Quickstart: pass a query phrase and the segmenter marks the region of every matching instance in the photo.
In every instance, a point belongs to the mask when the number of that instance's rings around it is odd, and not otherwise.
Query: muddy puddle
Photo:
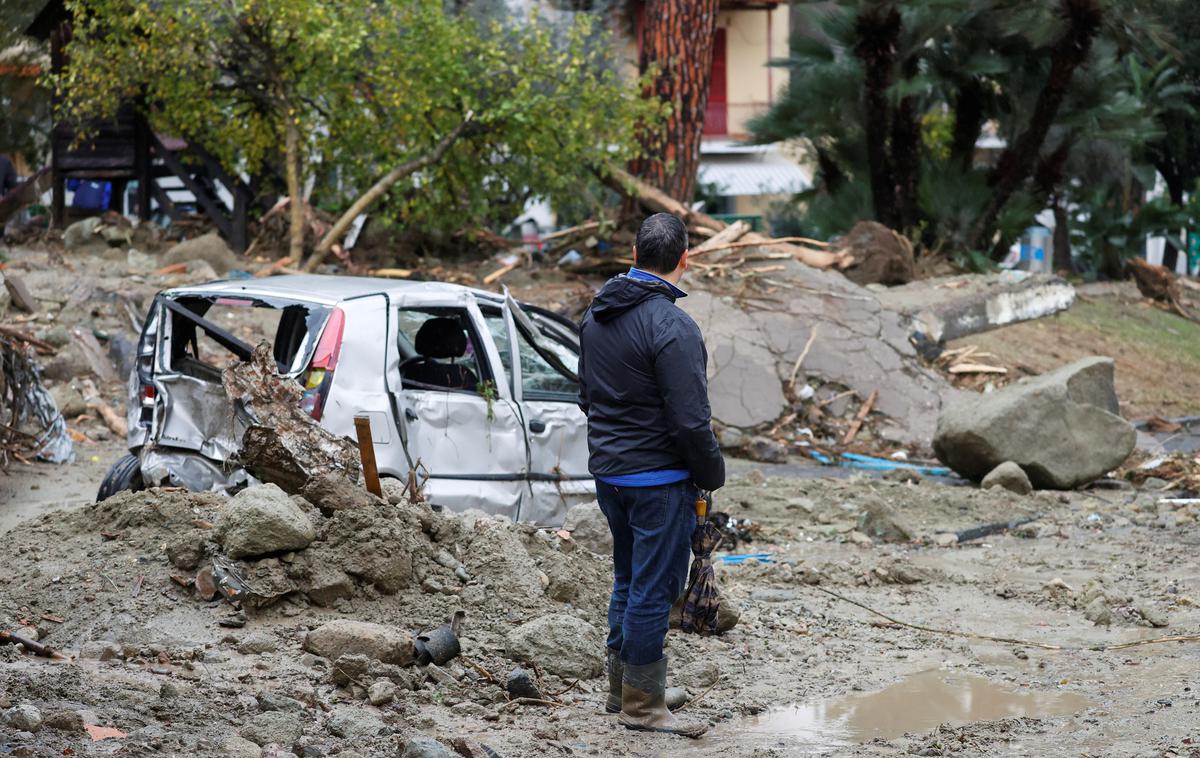
[[[792,748],[816,751],[845,747],[879,738],[891,739],[909,732],[925,732],[943,723],[958,726],[973,722],[1010,718],[1059,716],[1072,714],[1090,706],[1092,702],[1078,694],[1064,692],[1021,692],[978,676],[942,670],[932,670],[916,674],[877,692],[851,694],[769,711],[743,723],[739,731],[753,735],[778,738]]]

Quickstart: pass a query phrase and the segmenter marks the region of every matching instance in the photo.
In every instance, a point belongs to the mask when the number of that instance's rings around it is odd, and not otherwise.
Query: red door
[[[728,134],[727,119],[726,45],[726,29],[717,29],[713,47],[709,91],[703,135],[724,135]]]

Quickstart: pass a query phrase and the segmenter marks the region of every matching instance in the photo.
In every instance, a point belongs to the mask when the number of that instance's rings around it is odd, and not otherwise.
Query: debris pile
[[[74,459],[73,445],[64,419],[57,406],[53,397],[43,384],[33,354],[39,348],[46,352],[54,352],[50,345],[15,330],[0,327],[0,463],[6,463],[9,456],[28,461],[31,457],[54,463],[68,463]]]

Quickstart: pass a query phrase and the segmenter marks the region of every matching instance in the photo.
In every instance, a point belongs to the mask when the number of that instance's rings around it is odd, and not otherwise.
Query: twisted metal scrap
[[[0,462],[7,463],[10,455],[16,457],[30,456],[52,463],[68,463],[74,460],[73,444],[67,431],[67,426],[52,397],[43,385],[29,343],[0,333]]]

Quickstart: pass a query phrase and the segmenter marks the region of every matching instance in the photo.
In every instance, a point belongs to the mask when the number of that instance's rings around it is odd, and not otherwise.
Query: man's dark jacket
[[[688,471],[698,488],[714,491],[725,483],[724,463],[712,429],[706,377],[707,355],[699,328],[691,318],[674,304],[675,298],[664,282],[641,281],[620,275],[606,282],[581,320],[580,406],[588,416],[589,470],[595,476],[604,477],[674,469]]]

